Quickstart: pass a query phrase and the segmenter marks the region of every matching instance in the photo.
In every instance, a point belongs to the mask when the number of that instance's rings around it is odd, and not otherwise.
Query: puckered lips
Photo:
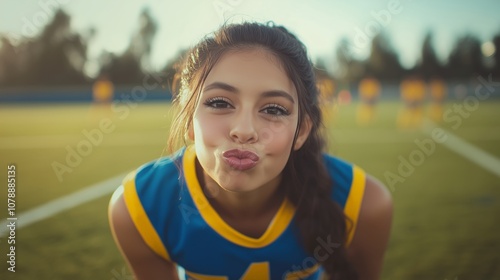
[[[232,149],[223,152],[222,155],[225,162],[232,168],[236,170],[245,171],[250,169],[254,167],[258,163],[259,159],[258,155],[250,151],[236,149]]]

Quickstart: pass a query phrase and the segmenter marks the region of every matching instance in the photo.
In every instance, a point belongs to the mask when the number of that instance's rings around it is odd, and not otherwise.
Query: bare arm
[[[114,193],[109,206],[109,220],[113,235],[115,241],[122,254],[133,272],[136,280],[175,279],[179,279],[177,272],[176,265],[167,261],[159,256],[146,245],[136,228],[128,212],[123,196],[123,187],[119,187]]]
[[[392,218],[393,207],[391,195],[384,185],[372,177],[366,176],[366,182],[365,193],[363,199],[361,209],[359,214],[358,223],[352,242],[348,250],[348,255],[351,262],[357,271],[360,280],[373,280],[380,279],[382,271],[385,251],[389,240]]]

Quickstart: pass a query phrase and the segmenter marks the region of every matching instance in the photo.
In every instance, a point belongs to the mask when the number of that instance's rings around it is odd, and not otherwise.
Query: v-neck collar
[[[197,209],[202,217],[209,226],[220,235],[226,239],[238,245],[251,248],[259,248],[267,246],[277,239],[286,229],[290,223],[295,212],[295,208],[289,200],[285,198],[271,222],[264,233],[258,238],[253,238],[241,233],[226,223],[215,210],[211,205],[204,194],[201,187],[196,174],[196,156],[194,146],[190,146],[185,149],[183,160],[183,169],[187,187]]]

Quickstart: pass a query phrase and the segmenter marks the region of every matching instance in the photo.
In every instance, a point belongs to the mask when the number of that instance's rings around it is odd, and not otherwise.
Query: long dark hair
[[[319,244],[318,239],[327,240],[340,245],[326,259],[318,260],[328,275],[330,279],[356,279],[356,274],[347,259],[345,247],[347,220],[341,208],[331,199],[332,183],[324,165],[322,154],[325,145],[321,132],[322,122],[318,99],[318,90],[312,64],[307,54],[306,46],[284,27],[271,24],[243,23],[237,24],[225,25],[211,36],[205,38],[187,54],[178,74],[175,102],[179,105],[179,112],[172,125],[169,141],[170,152],[186,141],[181,136],[185,136],[192,122],[192,118],[199,96],[200,89],[208,74],[221,56],[228,51],[243,48],[263,48],[276,56],[296,88],[298,96],[299,119],[297,129],[308,116],[312,126],[309,137],[300,149],[292,152],[283,172],[282,183],[288,198],[296,207],[295,219],[304,248],[312,255]]]

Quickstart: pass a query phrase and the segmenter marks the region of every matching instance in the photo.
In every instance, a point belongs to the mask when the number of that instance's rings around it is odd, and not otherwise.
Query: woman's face
[[[309,134],[308,121],[303,124],[295,145],[293,141],[298,122],[298,99],[295,87],[274,55],[264,49],[249,49],[244,51],[231,51],[223,55],[208,75],[201,89],[200,96],[193,118],[193,123],[189,132],[190,136],[194,140],[197,157],[205,173],[205,177],[209,177],[225,190],[236,192],[248,192],[270,184],[274,186],[279,183],[281,173],[293,149],[299,149]]]

